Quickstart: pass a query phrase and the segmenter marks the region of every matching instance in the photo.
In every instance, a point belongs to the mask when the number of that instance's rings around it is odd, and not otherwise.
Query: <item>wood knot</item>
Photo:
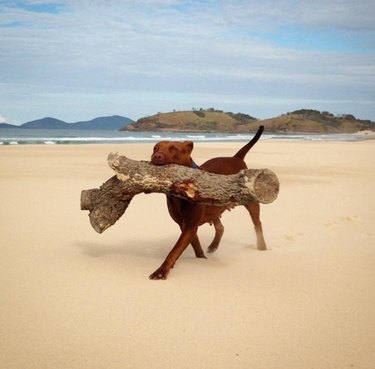
[[[172,191],[177,193],[184,192],[188,198],[194,199],[194,198],[198,197],[198,188],[195,184],[195,183],[189,180],[184,180],[186,181],[174,183],[172,186]]]

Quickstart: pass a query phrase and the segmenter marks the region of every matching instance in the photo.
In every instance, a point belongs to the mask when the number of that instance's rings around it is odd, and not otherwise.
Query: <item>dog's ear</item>
[[[192,152],[194,145],[192,141],[184,141],[183,144],[189,154]]]

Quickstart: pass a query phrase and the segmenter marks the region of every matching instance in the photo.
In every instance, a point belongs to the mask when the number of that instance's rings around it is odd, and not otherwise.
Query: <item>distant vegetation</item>
[[[159,113],[155,115],[142,118],[122,129],[129,131],[179,131],[202,132],[233,132],[238,133],[255,131],[259,125],[264,125],[268,132],[287,133],[297,132],[306,133],[352,133],[365,130],[375,130],[375,123],[369,120],[362,120],[356,119],[352,114],[347,114],[336,116],[326,111],[321,112],[317,110],[305,109],[293,111],[271,119],[260,120],[247,114],[239,113],[226,112],[212,108],[206,109],[199,108],[188,111],[176,111],[165,113]]]

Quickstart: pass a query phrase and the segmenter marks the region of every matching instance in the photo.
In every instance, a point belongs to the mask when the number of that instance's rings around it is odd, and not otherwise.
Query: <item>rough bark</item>
[[[124,213],[131,200],[136,194],[156,192],[179,197],[191,201],[214,206],[230,206],[243,205],[255,201],[266,204],[275,200],[279,191],[279,182],[277,176],[271,171],[267,169],[247,169],[233,175],[220,175],[178,165],[155,166],[147,162],[135,161],[111,152],[108,158],[108,164],[116,172],[116,176],[109,179],[98,189],[83,190],[81,194],[81,209],[90,211],[89,215],[91,224],[97,232],[101,233],[116,222]]]

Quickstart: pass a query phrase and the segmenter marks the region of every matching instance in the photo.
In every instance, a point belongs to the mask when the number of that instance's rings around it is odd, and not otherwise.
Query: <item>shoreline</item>
[[[213,142],[217,143],[226,142],[243,142],[248,141],[253,137],[253,133],[249,132],[243,133],[228,133],[220,132],[216,133],[198,132],[173,132],[169,131],[147,132],[137,132],[101,131],[90,130],[88,131],[66,130],[25,130],[21,133],[17,130],[3,131],[2,137],[0,132],[0,146],[17,145],[69,145],[92,144],[120,144],[133,143],[137,144],[146,142],[151,143],[155,143],[161,140],[176,140],[180,141],[191,140],[194,142]],[[306,142],[311,141],[346,142],[371,140],[375,139],[375,133],[366,131],[366,132],[351,134],[326,134],[296,133],[282,134],[266,132],[262,136],[261,141],[302,141]]]

